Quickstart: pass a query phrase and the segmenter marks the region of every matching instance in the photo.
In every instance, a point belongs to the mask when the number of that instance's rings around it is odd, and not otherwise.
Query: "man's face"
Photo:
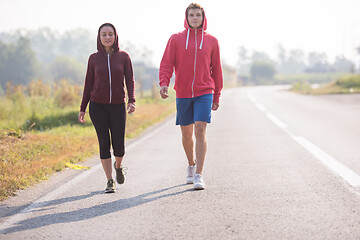
[[[188,14],[187,19],[190,26],[191,27],[195,29],[199,28],[202,24],[203,20],[202,12],[201,9],[196,8],[194,9],[190,9],[188,10]]]

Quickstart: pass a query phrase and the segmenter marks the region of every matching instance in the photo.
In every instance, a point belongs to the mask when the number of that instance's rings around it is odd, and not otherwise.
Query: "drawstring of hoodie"
[[[190,30],[188,27],[186,42],[186,50],[188,48],[188,44],[189,38]],[[202,37],[199,49],[202,49],[204,34],[204,30],[202,27]],[[195,40],[196,42],[196,39]]]
[[[186,50],[188,46],[189,35],[190,31],[189,27],[187,33],[186,46]]]

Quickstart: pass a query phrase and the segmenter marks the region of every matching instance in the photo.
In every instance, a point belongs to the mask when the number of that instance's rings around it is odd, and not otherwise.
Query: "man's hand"
[[[169,97],[168,92],[168,87],[167,86],[163,86],[162,88],[161,86],[160,93],[161,97],[164,99],[168,98]]]
[[[212,106],[212,110],[215,111],[219,108],[220,104],[218,103],[213,102]]]

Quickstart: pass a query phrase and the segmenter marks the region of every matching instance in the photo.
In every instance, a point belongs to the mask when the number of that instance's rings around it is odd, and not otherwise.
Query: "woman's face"
[[[192,28],[197,29],[202,25],[203,19],[202,13],[201,9],[196,8],[194,9],[190,9],[188,10],[188,14],[187,19],[189,24]]]
[[[114,43],[115,39],[115,36],[113,28],[109,26],[105,26],[100,29],[100,38],[101,42],[104,47],[112,47]]]

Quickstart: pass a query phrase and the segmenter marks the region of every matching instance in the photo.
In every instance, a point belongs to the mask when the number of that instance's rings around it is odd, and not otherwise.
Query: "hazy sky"
[[[199,0],[198,2],[204,7],[208,20],[208,32],[219,39],[222,59],[233,66],[236,62],[239,45],[251,50],[265,51],[275,58],[277,45],[281,43],[286,50],[295,49],[302,49],[307,53],[313,51],[327,53],[331,62],[336,55],[343,55],[354,60],[358,59],[354,48],[360,45],[360,0],[226,0]],[[118,30],[120,41],[130,41],[140,46],[145,46],[153,51],[155,65],[158,65],[168,39],[172,33],[183,31],[184,12],[191,0],[106,0],[102,1],[88,0],[0,0],[0,32],[14,30],[19,28],[36,29],[40,27],[49,27],[53,30],[63,31],[79,27],[88,29],[95,33],[100,25],[105,22],[112,22]],[[94,35],[94,50],[96,45]]]

